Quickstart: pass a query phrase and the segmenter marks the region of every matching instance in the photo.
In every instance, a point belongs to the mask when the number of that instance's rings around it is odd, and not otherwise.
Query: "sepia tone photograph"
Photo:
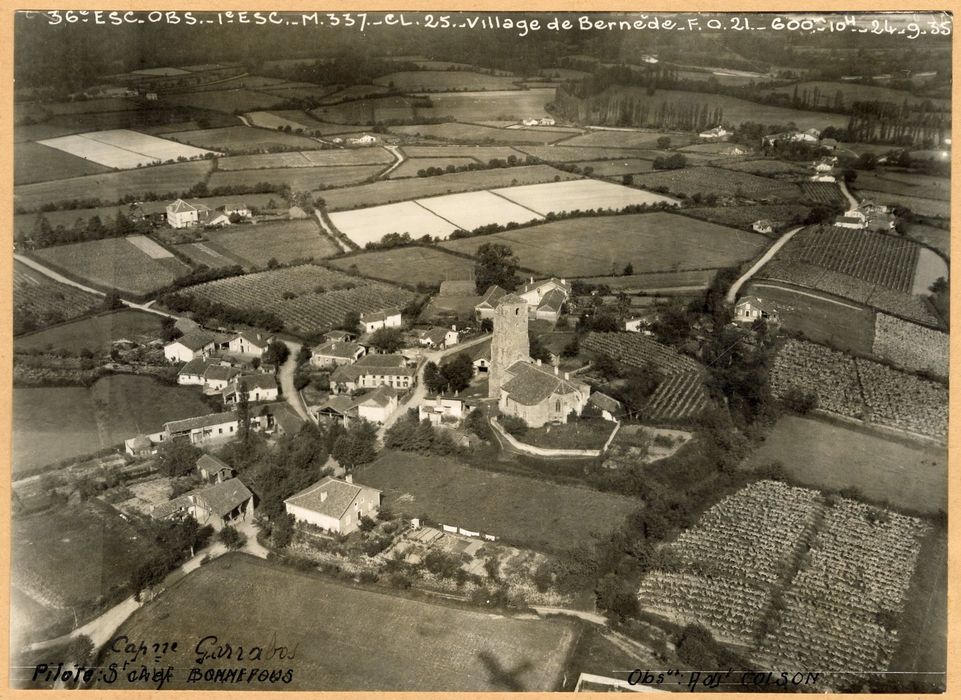
[[[953,18],[950,12],[712,13],[274,10],[254,11],[18,11],[12,18],[13,169],[12,394],[8,687],[16,690],[229,691],[255,697],[272,691],[945,693],[947,663],[948,441]]]

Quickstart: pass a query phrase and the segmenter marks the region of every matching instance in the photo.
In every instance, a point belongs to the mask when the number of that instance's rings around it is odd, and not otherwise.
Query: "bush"
[[[246,544],[247,540],[246,535],[240,532],[230,525],[225,525],[219,534],[219,539],[229,550],[236,550],[241,548]]]
[[[503,415],[499,417],[499,421],[506,432],[516,438],[524,437],[528,430],[528,425],[523,419],[515,416],[507,415]]]

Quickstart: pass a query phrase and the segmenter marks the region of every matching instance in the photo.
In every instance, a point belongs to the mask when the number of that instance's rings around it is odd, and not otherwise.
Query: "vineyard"
[[[770,377],[772,394],[781,398],[792,388],[816,392],[818,399],[818,408],[835,414],[942,439],[947,435],[948,389],[940,384],[865,359],[857,358],[811,343],[791,339],[777,353]]]
[[[642,579],[638,593],[640,605],[645,610],[680,624],[703,624],[721,641],[744,646],[753,660],[769,669],[818,669],[829,676],[823,680],[832,687],[845,686],[861,672],[887,669],[899,639],[898,629],[927,525],[918,519],[862,503],[772,481],[758,481],[717,503],[673,542],[662,546],[656,557],[657,567]]]
[[[670,421],[696,417],[707,408],[709,401],[703,381],[703,369],[699,363],[667,346],[638,333],[605,333],[591,332],[582,340],[581,347],[590,352],[607,355],[619,363],[636,368],[655,367],[663,376],[643,412],[652,419]]]
[[[779,611],[778,624],[761,642],[758,652],[759,660],[771,668],[815,668],[833,671],[834,685],[855,679],[857,670],[886,670],[898,643],[897,622],[901,615],[927,525],[918,519],[846,499],[838,499],[826,512],[822,525],[800,569],[783,595],[783,610]]]
[[[800,262],[818,266],[855,277],[868,282],[906,293],[911,293],[920,247],[915,243],[884,234],[834,227],[813,227],[801,231],[790,240],[778,254],[778,259],[789,262]]]
[[[882,313],[877,313],[875,324],[874,353],[908,370],[929,372],[941,377],[948,377],[949,343],[948,334],[911,323]]]
[[[13,279],[13,295],[15,322],[15,329],[22,330],[24,322],[31,323],[35,327],[41,327],[83,315],[101,305],[102,301],[100,297],[70,286],[56,282],[20,263],[15,261]]]
[[[312,265],[305,265],[290,268],[275,270],[228,278],[186,288],[183,293],[237,309],[269,310],[278,316],[290,332],[310,334],[325,331],[341,323],[348,312],[365,313],[403,306],[414,297],[412,293],[391,285],[366,280]]]
[[[805,200],[818,204],[835,205],[833,204],[846,205],[847,201],[837,184],[828,182],[804,182],[800,184]]]

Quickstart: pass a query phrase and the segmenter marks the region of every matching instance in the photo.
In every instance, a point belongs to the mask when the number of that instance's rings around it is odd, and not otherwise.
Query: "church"
[[[553,367],[531,359],[528,330],[529,312],[527,300],[510,292],[499,299],[493,313],[493,333],[489,374],[489,398],[496,398],[501,413],[521,418],[531,427],[540,427],[549,422],[567,422],[570,412],[580,415],[590,396],[590,386]]]

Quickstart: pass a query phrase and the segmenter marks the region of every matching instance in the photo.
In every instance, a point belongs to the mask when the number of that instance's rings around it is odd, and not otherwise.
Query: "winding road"
[[[302,346],[294,342],[285,340],[283,341],[290,351],[288,358],[278,370],[278,377],[282,390],[287,402],[303,420],[310,420],[301,396],[300,392],[295,389],[294,378],[297,365],[297,358]]]
[[[782,235],[746,272],[737,279],[728,291],[724,301],[733,304],[741,287],[755,274],[797,233],[804,227],[802,226],[791,230]]]
[[[395,158],[395,162],[379,176],[382,179],[388,177],[391,172],[392,172],[405,162],[406,158],[396,145],[384,145],[383,148],[390,152]]]

